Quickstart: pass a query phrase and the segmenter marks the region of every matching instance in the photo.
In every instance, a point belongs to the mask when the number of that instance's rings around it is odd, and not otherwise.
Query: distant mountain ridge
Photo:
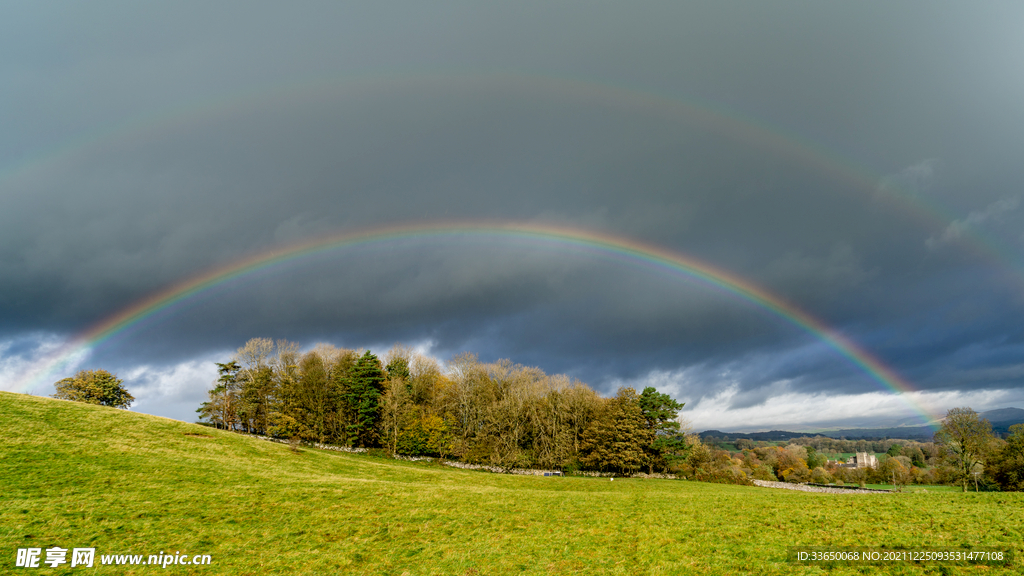
[[[766,432],[725,432],[717,430],[709,430],[699,433],[702,438],[713,436],[730,440],[744,438],[760,441],[779,441],[802,437],[812,437],[820,435],[829,437],[855,439],[884,438],[931,441],[935,431],[931,426],[915,426],[913,427],[876,428],[863,428],[830,430],[810,432],[796,432],[777,430]],[[979,413],[980,417],[988,420],[992,424],[993,432],[1000,435],[1008,434],[1011,425],[1024,423],[1024,409],[1016,408],[1006,408]]]

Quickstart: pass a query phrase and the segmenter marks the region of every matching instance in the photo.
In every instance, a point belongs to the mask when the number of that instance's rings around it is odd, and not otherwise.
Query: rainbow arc
[[[433,238],[450,238],[528,240],[544,243],[559,249],[578,248],[633,263],[656,267],[698,281],[769,312],[820,340],[879,384],[881,388],[898,395],[904,403],[926,423],[933,426],[934,418],[926,409],[911,398],[914,387],[881,361],[842,334],[810,314],[742,277],[689,256],[620,236],[566,227],[531,223],[499,222],[439,222],[424,224],[410,224],[351,231],[310,240],[262,252],[216,268],[168,287],[110,316],[79,335],[39,368],[15,384],[15,390],[27,391],[45,383],[73,361],[132,327],[142,327],[147,319],[161,313],[170,313],[207,291],[236,279],[290,262],[337,250],[354,249],[387,243],[418,242]]]

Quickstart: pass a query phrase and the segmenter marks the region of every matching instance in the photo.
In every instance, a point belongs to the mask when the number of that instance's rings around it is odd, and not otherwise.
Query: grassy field
[[[22,395],[0,393],[0,573],[91,574],[488,574],[785,574],[940,573],[938,566],[852,567],[823,568],[786,563],[787,546],[998,546],[1021,554],[1024,534],[1024,498],[1019,494],[928,493],[865,495],[834,495],[680,481],[529,477],[493,474],[304,448],[295,454],[287,446],[147,415]],[[175,553],[211,555],[212,564],[202,566],[101,566],[94,568],[14,568],[17,548],[94,547],[99,555]],[[1014,566],[954,568],[952,573],[981,574],[1019,573],[1019,558]]]
[[[914,492],[962,492],[961,488],[956,486],[938,485],[911,484],[903,487],[905,491]],[[868,488],[890,490],[895,487],[891,484],[869,484],[864,485]]]

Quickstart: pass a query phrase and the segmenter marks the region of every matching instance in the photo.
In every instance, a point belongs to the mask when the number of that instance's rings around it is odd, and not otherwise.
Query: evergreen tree
[[[385,373],[378,358],[368,351],[358,360],[349,372],[340,378],[340,386],[349,416],[347,428],[348,441],[359,446],[368,446],[376,444],[376,426],[380,416],[380,398],[384,391]]]
[[[645,426],[652,436],[652,442],[647,448],[649,473],[653,473],[655,464],[666,470],[671,461],[682,460],[687,445],[684,438],[680,433],[680,425],[677,419],[679,410],[685,405],[676,401],[667,394],[658,393],[654,387],[646,387],[638,398],[638,405],[643,414]]]
[[[392,380],[400,379],[405,382],[409,382],[411,374],[408,361],[404,358],[400,356],[395,356],[388,364],[386,368],[388,378]]]
[[[217,363],[219,376],[213,387],[208,392],[208,401],[202,403],[196,411],[199,415],[200,420],[207,419],[217,427],[234,430],[239,418],[239,397],[238,393],[240,365],[236,362],[232,361],[227,363]]]

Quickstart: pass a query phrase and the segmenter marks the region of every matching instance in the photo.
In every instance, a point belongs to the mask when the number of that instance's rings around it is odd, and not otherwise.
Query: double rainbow
[[[699,281],[770,312],[819,339],[880,384],[885,390],[893,392],[926,423],[933,424],[933,416],[907,394],[916,391],[909,383],[861,347],[820,320],[747,280],[694,258],[659,247],[615,235],[557,226],[529,223],[499,222],[445,222],[439,223],[398,225],[341,233],[262,252],[214,269],[169,287],[124,309],[82,333],[31,374],[16,383],[15,389],[26,391],[39,385],[76,359],[133,326],[139,326],[159,313],[168,312],[207,291],[238,278],[289,262],[332,251],[406,241],[420,241],[433,238],[530,240],[547,244],[559,249],[581,249],[643,265],[652,266]]]

